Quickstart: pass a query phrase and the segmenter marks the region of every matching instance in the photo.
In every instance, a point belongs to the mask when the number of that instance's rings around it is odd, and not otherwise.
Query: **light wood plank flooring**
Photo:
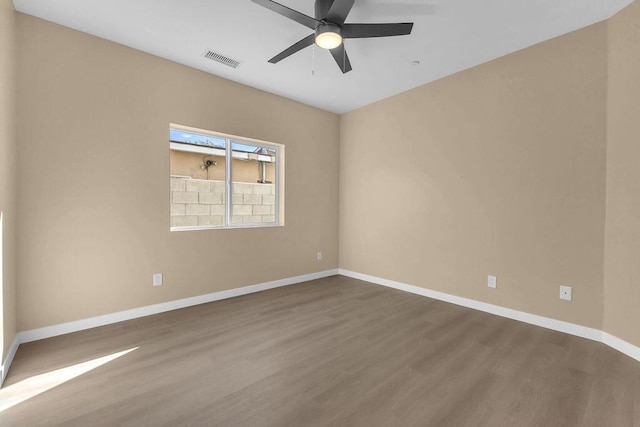
[[[457,306],[339,276],[327,278],[21,345],[0,395],[0,403],[14,398],[18,390],[37,392],[37,385],[27,387],[34,376],[51,387],[62,377],[65,382],[0,412],[0,425],[5,426],[295,426],[593,426],[640,426],[640,363],[601,344]],[[64,378],[65,368],[82,366],[126,350],[132,350],[73,378]]]

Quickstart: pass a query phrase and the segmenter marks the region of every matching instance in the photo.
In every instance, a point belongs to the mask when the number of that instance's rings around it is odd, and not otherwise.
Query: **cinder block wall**
[[[198,226],[219,226],[224,224],[225,206],[225,182],[221,181],[205,180],[171,177],[171,227]],[[275,222],[275,184],[243,183],[234,183],[232,187],[232,224]]]

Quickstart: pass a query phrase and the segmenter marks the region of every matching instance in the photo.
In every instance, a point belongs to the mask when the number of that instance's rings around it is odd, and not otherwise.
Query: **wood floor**
[[[586,426],[609,427],[640,426],[640,363],[601,344],[457,306],[339,276],[327,278],[21,345],[0,395],[0,405],[15,398],[18,390],[38,393],[34,378],[52,388],[0,412],[0,426],[52,425],[77,426],[399,426]],[[65,368],[84,366],[111,354],[114,359],[73,378],[64,377]],[[69,380],[53,387],[61,378]]]

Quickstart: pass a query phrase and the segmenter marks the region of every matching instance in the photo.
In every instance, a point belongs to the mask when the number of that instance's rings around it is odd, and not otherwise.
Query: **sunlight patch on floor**
[[[91,360],[42,374],[31,377],[6,387],[0,390],[0,412],[10,408],[49,390],[75,378],[140,348],[136,347],[130,349],[115,353]]]

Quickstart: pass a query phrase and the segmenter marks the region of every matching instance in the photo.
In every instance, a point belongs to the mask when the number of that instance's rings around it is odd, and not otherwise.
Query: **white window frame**
[[[170,123],[170,130],[175,130],[202,134],[225,140],[225,149],[180,143],[170,141],[170,150],[208,154],[220,155],[224,154],[225,158],[225,225],[182,226],[174,227],[170,225],[170,231],[188,231],[214,229],[266,228],[284,226],[284,145],[255,139]],[[275,150],[275,172],[274,176],[275,200],[275,221],[267,223],[232,223],[233,207],[232,199],[233,195],[233,172],[232,163],[233,159],[251,159],[252,153],[233,152],[232,147],[233,142],[267,149]],[[257,155],[254,160],[266,160],[272,156]]]

